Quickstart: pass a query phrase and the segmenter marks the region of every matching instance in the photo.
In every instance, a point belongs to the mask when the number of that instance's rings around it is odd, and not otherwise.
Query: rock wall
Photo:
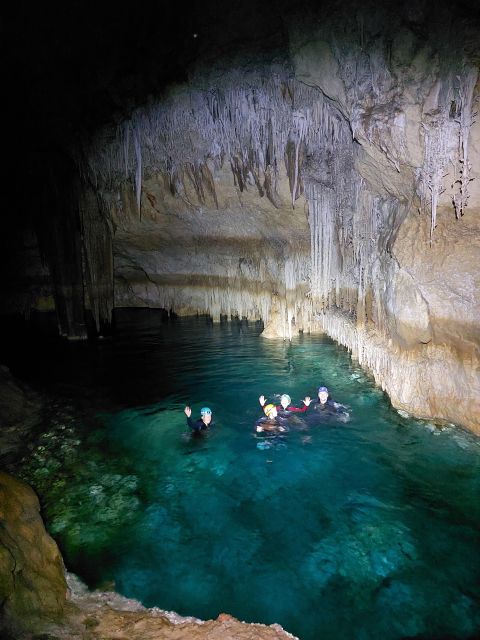
[[[276,208],[266,197],[260,199],[255,185],[247,185],[242,192],[234,186],[230,168],[212,168],[217,206],[204,206],[198,201],[193,186],[187,184],[183,200],[165,190],[163,181],[155,177],[143,182],[141,221],[136,209],[125,206],[114,211],[116,230],[113,244],[115,269],[115,306],[141,306],[162,307],[181,315],[210,314],[216,322],[223,316],[236,316],[268,322],[272,308],[282,313],[283,322],[279,334],[287,338],[292,327],[286,322],[290,312],[303,329],[310,329],[311,314],[304,313],[310,258],[309,232],[304,199],[293,211],[289,202],[288,182],[285,176],[281,179]],[[122,202],[129,202],[125,193]]]
[[[371,252],[360,259],[352,286],[357,289],[357,305],[354,311],[340,299],[324,307],[319,317],[323,329],[350,349],[355,357],[372,371],[378,383],[388,392],[394,406],[425,418],[437,418],[462,424],[480,434],[479,374],[480,262],[479,224],[480,196],[480,126],[475,121],[473,103],[478,91],[478,55],[469,30],[464,31],[463,47],[454,34],[454,28],[465,29],[452,13],[452,31],[446,27],[445,14],[425,20],[426,5],[415,10],[406,7],[403,16],[390,14],[390,34],[378,14],[342,17],[352,30],[342,38],[332,38],[336,19],[315,29],[298,30],[291,43],[297,76],[321,89],[347,117],[359,146],[354,163],[373,198],[372,216],[359,245],[369,244]],[[387,196],[392,204],[389,213],[378,214],[378,206]],[[357,42],[353,42],[353,21],[360,21]]]
[[[6,631],[13,632],[25,626],[36,625],[40,619],[55,620],[62,616],[65,604],[66,590],[62,559],[55,543],[47,534],[39,513],[40,507],[37,497],[27,485],[0,471],[0,595],[1,625]]]
[[[265,321],[265,336],[289,338],[298,331],[324,330],[351,348],[389,392],[394,404],[423,416],[453,420],[478,431],[479,348],[478,313],[478,212],[480,208],[480,123],[475,119],[480,54],[478,28],[467,7],[429,2],[401,7],[351,1],[330,3],[321,13],[305,5],[280,8],[284,36],[270,52],[253,45],[262,38],[252,23],[250,49],[229,49],[213,24],[209,50],[200,55],[186,82],[172,86],[162,94],[70,150],[78,171],[78,239],[70,244],[76,261],[69,276],[53,269],[63,333],[80,336],[79,315],[80,293],[99,330],[115,306],[158,306],[181,314],[208,313],[216,320],[233,315]],[[439,369],[452,381],[447,393],[440,383]],[[66,236],[73,234],[73,218],[67,216]],[[223,46],[215,57],[215,37]]]

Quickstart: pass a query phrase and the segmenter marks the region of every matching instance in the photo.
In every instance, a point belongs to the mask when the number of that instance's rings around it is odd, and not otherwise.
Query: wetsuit
[[[322,404],[319,400],[312,402],[311,405],[312,409],[318,411],[324,411],[332,413],[336,413],[338,409],[342,407],[342,405],[340,405],[329,398],[326,402]]]
[[[254,434],[257,441],[257,449],[268,449],[272,448],[285,447],[286,433],[289,429],[285,426],[286,420],[278,416],[272,420],[266,417],[263,417],[258,420],[255,428],[262,427],[262,431],[258,431]]]
[[[305,403],[302,407],[295,407],[291,405],[289,405],[285,410],[282,405],[278,405],[277,407],[277,411],[286,412],[303,412],[307,411],[308,407]]]
[[[329,398],[326,403],[321,404],[319,400],[312,402],[310,406],[317,416],[323,416],[326,418],[329,416],[336,416],[341,421],[345,422],[349,419],[349,414],[345,406],[339,403],[335,402]],[[345,419],[341,419],[343,415]]]
[[[278,416],[272,420],[266,417],[262,417],[257,421],[256,426],[260,426],[264,429],[258,433],[261,433],[267,435],[275,434],[279,433],[283,433],[289,430],[287,425],[287,421],[280,416]]]
[[[191,415],[189,418],[187,415],[187,423],[190,428],[191,428],[192,432],[197,433],[208,429],[211,425],[206,425],[201,418],[200,418],[195,421],[192,420]]]

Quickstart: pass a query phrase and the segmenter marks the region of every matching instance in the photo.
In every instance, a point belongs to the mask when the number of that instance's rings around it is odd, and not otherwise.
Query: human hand
[[[263,432],[264,429],[263,428],[261,425],[257,425],[256,430],[258,432]]]
[[[308,407],[311,403],[312,401],[310,397],[306,396],[303,400],[304,404]]]
[[[266,404],[266,399],[264,395],[261,395],[259,398],[259,403],[260,403],[262,407]]]
[[[187,417],[191,417],[192,411],[190,407],[188,406],[186,406],[184,410],[185,413]]]

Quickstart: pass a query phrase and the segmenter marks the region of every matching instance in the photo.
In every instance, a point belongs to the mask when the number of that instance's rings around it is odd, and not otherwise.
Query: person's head
[[[210,424],[210,423],[212,419],[212,413],[211,409],[207,407],[203,407],[200,412],[201,414],[201,418],[206,425]]]
[[[263,407],[263,408],[265,415],[270,419],[274,419],[277,415],[277,410],[274,404],[268,404]]]
[[[318,397],[321,404],[325,404],[326,403],[328,399],[329,393],[327,388],[323,386],[322,386],[318,388]]]
[[[283,394],[280,399],[280,403],[283,408],[283,409],[287,409],[287,408],[291,403],[291,397],[287,394]]]

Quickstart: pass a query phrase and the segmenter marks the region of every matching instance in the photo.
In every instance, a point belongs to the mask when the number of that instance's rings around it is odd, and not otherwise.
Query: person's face
[[[277,417],[278,413],[277,414],[277,410],[274,406],[269,413],[268,417],[269,419],[273,419]]]
[[[205,424],[208,425],[211,423],[212,418],[212,414],[210,413],[206,413],[202,415],[202,419]]]
[[[281,406],[285,409],[289,406],[288,398],[282,397],[280,401]]]
[[[328,392],[322,391],[321,390],[318,394],[318,397],[321,404],[325,404],[327,402],[328,396]]]

